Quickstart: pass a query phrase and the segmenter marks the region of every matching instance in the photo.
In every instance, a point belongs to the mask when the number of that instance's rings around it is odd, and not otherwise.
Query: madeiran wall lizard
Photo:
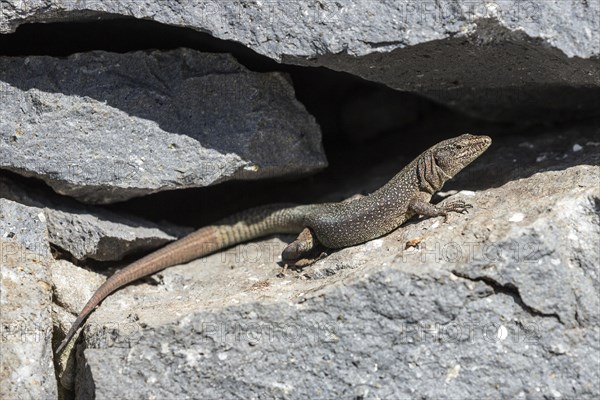
[[[450,212],[464,212],[472,206],[461,201],[455,201],[440,205],[430,204],[431,197],[450,179],[483,153],[492,144],[489,136],[463,135],[443,141],[425,151],[393,177],[387,184],[369,195],[348,201],[308,205],[277,204],[254,208],[236,214],[213,225],[202,228],[136,261],[109,277],[96,291],[81,311],[57,350],[59,354],[74,336],[78,329],[97,305],[113,292],[134,281],[172,266],[188,262],[233,245],[260,237],[278,233],[300,233],[297,240],[287,246],[282,253],[282,261],[287,265],[306,265],[320,258],[322,248],[338,249],[359,244],[384,235],[394,230],[414,215],[422,215],[426,217],[445,216]]]

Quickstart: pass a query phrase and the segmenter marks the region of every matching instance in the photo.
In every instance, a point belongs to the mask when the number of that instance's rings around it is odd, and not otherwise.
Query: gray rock
[[[117,213],[91,206],[86,206],[66,198],[54,194],[49,191],[34,190],[21,185],[6,177],[0,175],[0,192],[3,197],[31,207],[39,207],[40,215],[45,217],[48,238],[44,245],[51,244],[80,262],[89,259],[100,261],[118,261],[131,254],[138,254],[161,246],[191,232],[192,228],[181,228],[166,223],[156,224],[133,216]],[[18,223],[8,215],[5,223]]]
[[[600,306],[597,266],[600,262],[597,244],[600,236],[597,206],[600,196],[596,127],[589,138],[551,134],[536,141],[523,142],[520,138],[500,139],[463,177],[462,190],[478,187],[478,173],[490,173],[490,166],[518,154],[521,178],[502,181],[514,169],[496,170],[495,183],[476,193],[466,190],[455,195],[475,205],[470,214],[452,215],[446,224],[440,218],[416,221],[384,237],[361,245],[337,251],[305,270],[276,279],[280,251],[292,237],[274,238],[241,245],[188,264],[167,269],[157,275],[160,285],[132,285],[109,297],[89,319],[83,343],[79,348],[76,392],[81,396],[94,394],[98,399],[133,396],[171,398],[190,396],[232,398],[246,397],[323,398],[355,397],[372,398],[505,398],[591,398],[600,395],[600,373],[596,367],[599,347],[598,310]],[[568,151],[563,157],[539,158],[562,146]],[[535,168],[546,172],[528,173]]]
[[[176,229],[181,233],[175,236],[164,231],[156,224],[144,221],[140,224],[138,218],[129,218],[106,212],[98,211],[93,214],[80,214],[49,209],[45,209],[47,217],[51,242],[78,260],[92,259],[99,261],[118,261],[131,254],[136,254],[160,247],[169,242],[182,237],[184,232],[189,233],[194,229]]]
[[[376,52],[360,57],[344,54],[326,54],[307,59],[286,56],[283,61],[310,66],[322,65],[335,70],[348,72],[366,79],[384,84],[396,90],[416,93],[456,110],[478,118],[493,121],[553,121],[597,115],[600,108],[600,64],[596,57],[588,59],[570,58],[554,48],[542,45],[540,40],[529,37],[522,30],[510,31],[493,20],[479,20],[464,34],[383,53]],[[555,2],[564,6],[567,2]]]
[[[192,395],[207,398],[415,398],[440,398],[525,397],[529,398],[592,397],[598,393],[598,371],[593,368],[599,335],[597,329],[585,330],[576,335],[562,327],[558,321],[530,315],[522,310],[508,294],[495,294],[482,283],[474,283],[428,269],[426,277],[408,268],[412,271],[405,272],[396,268],[365,277],[361,282],[332,289],[301,304],[246,304],[219,312],[197,312],[179,323],[156,330],[147,329],[137,341],[109,349],[86,349],[82,356],[88,368],[80,370],[79,379],[87,382],[77,394],[95,393],[97,399],[143,396],[161,398],[182,398]],[[120,374],[110,373],[118,365]]]
[[[55,304],[53,308],[54,325],[65,333],[70,327],[76,315],[106,278],[99,274],[78,267],[65,260],[58,260],[53,265],[51,270],[52,280],[54,284],[54,300]],[[58,378],[61,387],[72,391],[74,386],[76,367],[75,361],[73,357],[68,357],[69,345],[66,351],[59,355],[55,355],[56,375]]]
[[[0,323],[2,336],[0,362],[0,399],[57,399],[57,384],[53,368],[52,335],[53,330],[51,313],[52,299],[52,289],[49,271],[52,263],[43,214],[40,209],[27,207],[11,201],[0,198]]]
[[[226,54],[207,54],[185,48],[166,52],[137,52],[125,54],[94,52],[73,55],[63,59],[48,57],[0,57],[0,89],[4,97],[0,120],[0,167],[23,175],[42,179],[56,191],[92,203],[109,203],[164,190],[206,186],[233,179],[255,179],[313,172],[326,166],[319,129],[315,121],[295,99],[293,88],[284,75],[277,73],[262,74],[250,72]]]
[[[598,30],[598,1],[550,2],[522,2],[515,0],[497,0],[492,3],[465,1],[430,3],[406,2],[391,0],[348,0],[316,2],[301,0],[292,3],[275,1],[255,2],[225,2],[214,0],[184,5],[175,0],[167,0],[159,4],[153,1],[65,2],[54,0],[32,0],[27,2],[7,0],[0,10],[0,33],[12,32],[22,23],[82,20],[126,16],[153,20],[166,24],[192,28],[209,33],[218,38],[237,41],[260,53],[279,61],[283,55],[310,57],[317,55],[346,53],[355,56],[413,46],[434,40],[446,39],[473,30],[479,19],[495,19],[502,26],[512,31],[522,31],[532,38],[538,38],[546,44],[559,49],[570,57],[588,58],[600,54],[600,34]]]
[[[597,58],[600,54],[600,2],[593,0],[524,2],[519,0],[419,2],[388,0],[297,1],[225,2],[214,0],[183,6],[175,0],[158,3],[144,0],[132,3],[128,0],[105,2],[64,2],[53,0],[39,0],[24,2],[11,1],[1,10],[0,31],[11,32],[21,23],[108,18],[123,16],[149,19],[166,24],[192,28],[221,39],[236,41],[263,55],[289,63],[317,65],[351,73],[402,91],[414,92],[480,118],[498,121],[531,120],[557,120],[597,114],[600,107],[600,68]]]
[[[105,281],[106,277],[97,273],[76,266],[65,260],[57,260],[53,266],[51,273],[53,282],[55,287],[55,302],[65,309],[73,313],[77,313],[85,304],[93,294],[98,287]],[[70,323],[65,326],[70,327]]]
[[[13,244],[17,247],[21,247],[33,253],[45,258],[51,255],[48,240],[47,223],[45,214],[42,209],[35,207],[28,207],[10,200],[4,198],[0,198],[0,238],[6,241],[6,247],[3,248],[3,254],[8,255],[15,254],[8,248]]]
[[[312,266],[277,279],[279,254],[291,237],[276,237],[244,244],[187,264],[173,267],[109,296],[87,321],[73,359],[67,353],[54,361],[61,386],[74,390],[78,398],[501,398],[600,398],[600,301],[599,250],[600,159],[597,120],[530,138],[494,136],[494,146],[439,195],[465,199],[476,206],[469,215],[452,215],[446,224],[439,219],[417,220],[382,238],[336,252]],[[181,49],[123,54],[92,52],[62,59],[47,57],[0,57],[0,90],[3,95],[0,120],[0,168],[44,180],[57,191],[91,203],[109,203],[163,190],[213,185],[222,181],[309,173],[325,166],[318,126],[297,100],[285,75],[251,73],[228,56]],[[23,23],[136,17],[199,30],[246,46],[278,61],[345,71],[399,91],[415,93],[480,118],[498,121],[548,121],[596,115],[600,107],[600,52],[599,1],[579,0],[569,2],[465,1],[422,3],[387,0],[320,2],[199,2],[192,6],[178,2],[11,0],[0,3],[0,32],[10,32]],[[27,206],[0,199],[2,357],[0,361],[0,398],[57,398],[57,387],[52,367],[50,306],[55,298],[54,329],[65,331],[103,277],[65,262],[51,262],[48,241],[80,258],[111,259],[167,238],[152,227],[122,234],[135,223],[77,206],[62,207],[26,192],[8,195]],[[349,101],[341,125],[358,138],[364,129],[349,114],[363,105]],[[396,126],[392,122],[376,119],[366,137]],[[405,106],[403,120],[417,121],[421,111]]]

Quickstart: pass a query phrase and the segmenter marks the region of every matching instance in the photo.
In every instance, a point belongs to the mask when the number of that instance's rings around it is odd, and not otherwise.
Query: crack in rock
[[[474,282],[482,282],[491,287],[495,294],[501,293],[512,297],[516,304],[520,306],[525,311],[531,315],[546,318],[555,318],[559,323],[563,324],[558,313],[545,313],[525,303],[520,295],[518,287],[511,283],[502,284],[492,278],[487,276],[471,277],[456,270],[452,270],[451,273],[456,276]]]

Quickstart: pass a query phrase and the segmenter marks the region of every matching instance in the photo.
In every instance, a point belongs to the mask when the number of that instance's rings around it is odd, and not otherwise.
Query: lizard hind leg
[[[326,248],[320,244],[315,235],[310,228],[306,227],[299,235],[296,240],[288,245],[282,252],[282,262],[287,265],[303,267],[311,264],[328,255],[324,252]]]

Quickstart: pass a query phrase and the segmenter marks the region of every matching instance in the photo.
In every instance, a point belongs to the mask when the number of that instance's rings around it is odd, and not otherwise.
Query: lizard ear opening
[[[449,151],[446,149],[442,149],[438,150],[433,153],[433,158],[435,162],[435,165],[444,172],[448,173],[447,169],[450,167],[449,162],[452,158]]]

